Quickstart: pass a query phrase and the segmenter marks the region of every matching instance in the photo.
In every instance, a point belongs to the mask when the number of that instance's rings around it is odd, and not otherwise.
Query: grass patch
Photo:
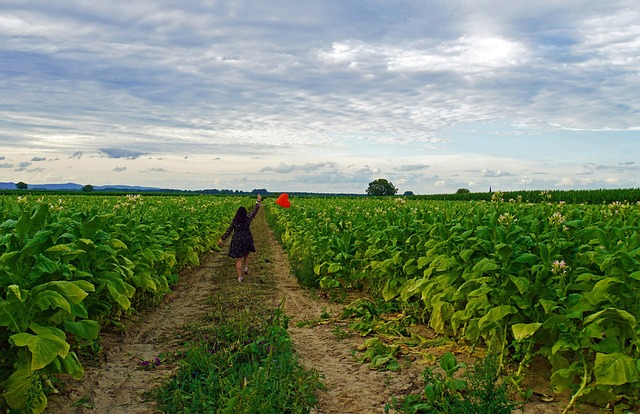
[[[180,368],[176,376],[156,392],[159,409],[166,413],[309,413],[318,403],[316,391],[323,387],[318,371],[302,369],[294,351],[287,331],[289,319],[284,313],[282,303],[278,306],[273,300],[273,279],[256,275],[268,273],[268,260],[258,259],[256,264],[260,266],[248,279],[252,282],[239,284],[228,277],[215,281],[221,288],[211,299],[209,313],[200,323],[189,327],[185,335],[188,340],[180,356]]]
[[[279,308],[273,311],[264,325],[251,324],[251,316],[243,312],[238,320],[216,327],[208,338],[203,338],[192,344],[185,353],[180,373],[158,393],[158,398],[163,412],[172,413],[307,413],[317,404],[316,389],[321,387],[319,375],[316,371],[306,371],[299,365],[286,330],[288,320]]]

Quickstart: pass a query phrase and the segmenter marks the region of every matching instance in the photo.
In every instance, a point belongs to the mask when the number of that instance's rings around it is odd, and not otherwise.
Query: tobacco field
[[[136,310],[159,302],[175,282],[179,271],[186,266],[197,266],[201,252],[212,248],[237,207],[234,198],[141,196],[7,196],[0,196],[0,372],[2,397],[8,406],[20,412],[41,412],[47,405],[46,391],[53,375],[65,374],[79,380],[84,372],[77,353],[96,351],[99,346],[98,334],[106,326],[118,327],[122,317]]]
[[[553,199],[531,204],[518,199],[503,200],[497,192],[491,201],[443,201],[395,197],[298,197],[288,209],[269,206],[266,214],[272,229],[287,252],[292,270],[302,284],[329,292],[358,291],[372,298],[347,308],[352,315],[381,314],[386,306],[398,311],[394,332],[403,333],[403,326],[425,324],[437,333],[496,356],[498,370],[506,381],[518,388],[525,381],[530,362],[542,357],[550,366],[550,389],[571,395],[565,413],[578,402],[637,404],[640,379],[640,205],[623,201],[598,204],[573,204]],[[199,254],[212,249],[238,206],[238,197],[187,196],[134,196],[62,195],[26,196],[0,195],[0,373],[3,404],[15,410],[42,411],[47,403],[46,393],[52,375],[68,375],[79,380],[84,373],[78,354],[98,350],[100,329],[120,326],[120,319],[137,309],[158,303],[174,284],[182,268],[199,265]],[[389,355],[377,360],[378,367],[395,368]]]
[[[518,386],[527,375],[527,367],[534,357],[544,358],[550,365],[550,388],[557,393],[569,392],[570,398],[565,413],[579,400],[605,404],[637,402],[640,379],[639,318],[640,312],[640,205],[623,202],[591,205],[566,203],[561,200],[549,200],[539,203],[525,203],[520,200],[504,200],[496,192],[491,202],[424,201],[407,198],[319,198],[298,199],[290,210],[271,210],[271,224],[289,255],[292,268],[304,283],[326,289],[351,289],[364,290],[380,300],[367,304],[369,316],[383,313],[383,309],[371,310],[372,303],[395,304],[407,324],[426,323],[439,334],[448,336],[497,356],[498,366],[507,381]],[[351,314],[364,314],[361,301]],[[402,332],[396,320],[395,333]],[[380,361],[387,362],[388,356],[381,356]]]

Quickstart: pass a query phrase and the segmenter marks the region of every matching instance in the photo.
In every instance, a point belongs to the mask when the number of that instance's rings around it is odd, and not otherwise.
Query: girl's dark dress
[[[251,212],[247,216],[247,220],[243,222],[232,222],[226,231],[221,237],[222,240],[226,240],[233,231],[233,234],[229,250],[228,256],[234,258],[241,258],[252,252],[256,252],[254,242],[250,228],[251,221],[255,216],[259,210],[260,204],[256,203]]]

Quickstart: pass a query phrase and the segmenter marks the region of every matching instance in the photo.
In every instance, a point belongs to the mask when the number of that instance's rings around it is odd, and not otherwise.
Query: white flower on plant
[[[509,225],[515,222],[517,222],[517,218],[513,215],[507,212],[500,215],[498,219],[498,223],[504,225]]]
[[[549,220],[550,224],[555,225],[561,225],[565,222],[566,218],[559,212],[555,212],[552,216],[549,217]]]
[[[569,269],[569,268],[564,260],[559,261],[557,260],[552,263],[552,273],[556,275],[561,274],[566,274]]]
[[[503,194],[501,191],[497,191],[493,193],[491,199],[492,202],[500,202],[504,201],[503,198]]]

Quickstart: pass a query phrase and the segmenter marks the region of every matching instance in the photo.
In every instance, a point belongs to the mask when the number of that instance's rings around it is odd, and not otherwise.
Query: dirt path
[[[121,332],[102,333],[102,350],[97,361],[85,364],[85,376],[82,381],[69,383],[61,394],[50,397],[46,413],[87,413],[142,414],[160,412],[148,394],[177,371],[176,359],[170,357],[184,345],[188,325],[200,321],[214,308],[220,308],[223,304],[211,304],[211,297],[223,288],[243,289],[246,284],[238,285],[234,277],[233,260],[227,257],[226,251],[204,254],[200,267],[182,272],[179,284],[160,306],[128,318],[126,334]],[[323,375],[326,389],[319,392],[320,401],[316,414],[341,413],[383,413],[385,405],[394,396],[420,391],[420,372],[425,367],[412,364],[396,373],[375,371],[354,360],[353,351],[364,339],[357,337],[338,338],[333,324],[322,324],[312,327],[298,327],[296,323],[318,320],[322,314],[339,315],[343,306],[315,297],[301,287],[291,273],[286,255],[276,241],[261,211],[252,225],[258,253],[252,257],[251,274],[245,283],[260,287],[276,286],[268,306],[275,307],[284,299],[285,313],[291,317],[289,330],[292,341],[303,365],[317,370]],[[154,369],[143,369],[139,363],[159,358],[164,362]],[[551,413],[560,411],[533,411],[526,410],[532,413]]]

